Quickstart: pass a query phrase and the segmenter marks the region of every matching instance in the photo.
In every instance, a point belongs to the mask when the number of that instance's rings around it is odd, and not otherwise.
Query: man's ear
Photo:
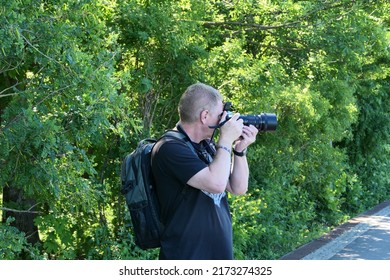
[[[209,114],[209,111],[207,110],[203,110],[200,114],[200,120],[204,125],[206,122],[207,118]]]

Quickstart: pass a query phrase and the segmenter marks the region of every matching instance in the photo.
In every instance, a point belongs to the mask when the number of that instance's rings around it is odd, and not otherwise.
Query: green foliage
[[[206,54],[203,48],[202,37],[193,32],[199,27],[190,21],[185,20],[191,15],[185,6],[173,4],[169,1],[122,1],[117,8],[119,15],[114,23],[119,30],[119,42],[124,45],[123,56],[120,64],[122,75],[128,77],[123,84],[127,93],[131,93],[131,105],[134,110],[134,116],[143,120],[143,134],[149,134],[153,124],[160,131],[166,129],[155,119],[161,117],[169,120],[171,125],[175,124],[176,109],[179,97],[184,89],[195,80],[189,74],[197,58]]]
[[[389,4],[385,1],[191,1],[126,1],[76,0],[72,1],[0,0],[0,7],[0,143],[0,189],[7,187],[19,191],[23,199],[32,199],[39,216],[32,222],[39,227],[40,242],[35,245],[28,244],[26,235],[5,219],[0,226],[0,259],[157,259],[158,250],[142,251],[134,245],[127,208],[119,192],[119,171],[122,158],[144,137],[158,135],[177,122],[176,107],[181,94],[190,83],[200,81],[214,85],[243,114],[276,112],[279,123],[277,132],[261,134],[248,155],[251,171],[249,192],[246,196],[230,197],[234,228],[234,251],[237,259],[276,259],[353,216],[390,197],[388,172],[390,155],[389,78]],[[1,206],[5,209],[25,207],[18,201],[7,201],[4,196]]]
[[[100,5],[100,1],[74,1],[54,4],[47,2],[37,5],[36,1],[26,1],[25,3],[8,1],[15,13],[7,14],[2,24],[9,32],[7,39],[11,45],[21,41],[20,56],[15,58],[13,49],[3,49],[1,58],[4,81],[13,84],[11,88],[2,83],[3,92],[12,95],[12,99],[2,113],[1,132],[2,145],[0,151],[3,168],[0,179],[0,185],[6,185],[22,190],[26,198],[34,198],[42,215],[35,221],[39,227],[44,249],[50,257],[68,259],[85,258],[93,245],[90,240],[97,228],[106,226],[107,220],[105,213],[118,195],[118,188],[111,188],[119,181],[116,177],[120,160],[118,155],[119,147],[111,144],[118,142],[125,126],[116,126],[117,118],[124,107],[125,101],[117,92],[118,82],[115,71],[116,56],[119,52],[114,35],[105,24],[107,8]],[[18,72],[14,72],[12,68],[17,68]]]
[[[21,232],[16,228],[10,225],[13,220],[10,218],[5,221],[5,223],[0,225],[0,260],[12,260],[20,258],[34,260],[43,259],[39,252],[38,248],[34,247],[29,243],[28,243],[26,238],[25,233]]]

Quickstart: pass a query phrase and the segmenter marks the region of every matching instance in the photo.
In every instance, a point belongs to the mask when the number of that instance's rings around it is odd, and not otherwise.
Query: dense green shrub
[[[133,149],[138,141],[147,136],[157,136],[177,122],[177,105],[179,97],[189,84],[200,81],[213,85],[243,114],[273,112],[278,115],[278,130],[273,133],[262,133],[247,155],[251,171],[249,192],[246,196],[230,197],[234,228],[234,251],[238,259],[275,259],[318,236],[351,217],[389,198],[390,194],[389,161],[390,156],[389,75],[389,4],[385,1],[237,1],[128,1],[74,0],[68,1],[0,0],[0,167],[0,191],[2,218],[0,226],[0,259],[157,259],[157,250],[143,251],[135,246],[126,207],[120,192],[119,172],[122,158]],[[28,213],[32,208],[36,218],[20,219],[12,213]],[[27,234],[23,222],[38,230]]]

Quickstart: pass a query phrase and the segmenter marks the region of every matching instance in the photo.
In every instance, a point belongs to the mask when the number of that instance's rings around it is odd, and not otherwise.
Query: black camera
[[[271,113],[261,113],[257,115],[240,115],[239,119],[243,119],[243,123],[248,126],[251,125],[255,126],[259,131],[260,132],[275,131],[277,126],[277,117],[275,114]],[[226,102],[224,105],[224,111],[227,111],[227,116],[226,121],[230,119],[232,117],[233,113],[233,107],[231,102]]]

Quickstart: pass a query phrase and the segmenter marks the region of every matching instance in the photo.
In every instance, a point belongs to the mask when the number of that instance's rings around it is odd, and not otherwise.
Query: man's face
[[[217,106],[213,107],[209,112],[209,118],[208,126],[215,126],[219,124],[223,113],[224,103],[220,100],[219,102],[218,100]]]

